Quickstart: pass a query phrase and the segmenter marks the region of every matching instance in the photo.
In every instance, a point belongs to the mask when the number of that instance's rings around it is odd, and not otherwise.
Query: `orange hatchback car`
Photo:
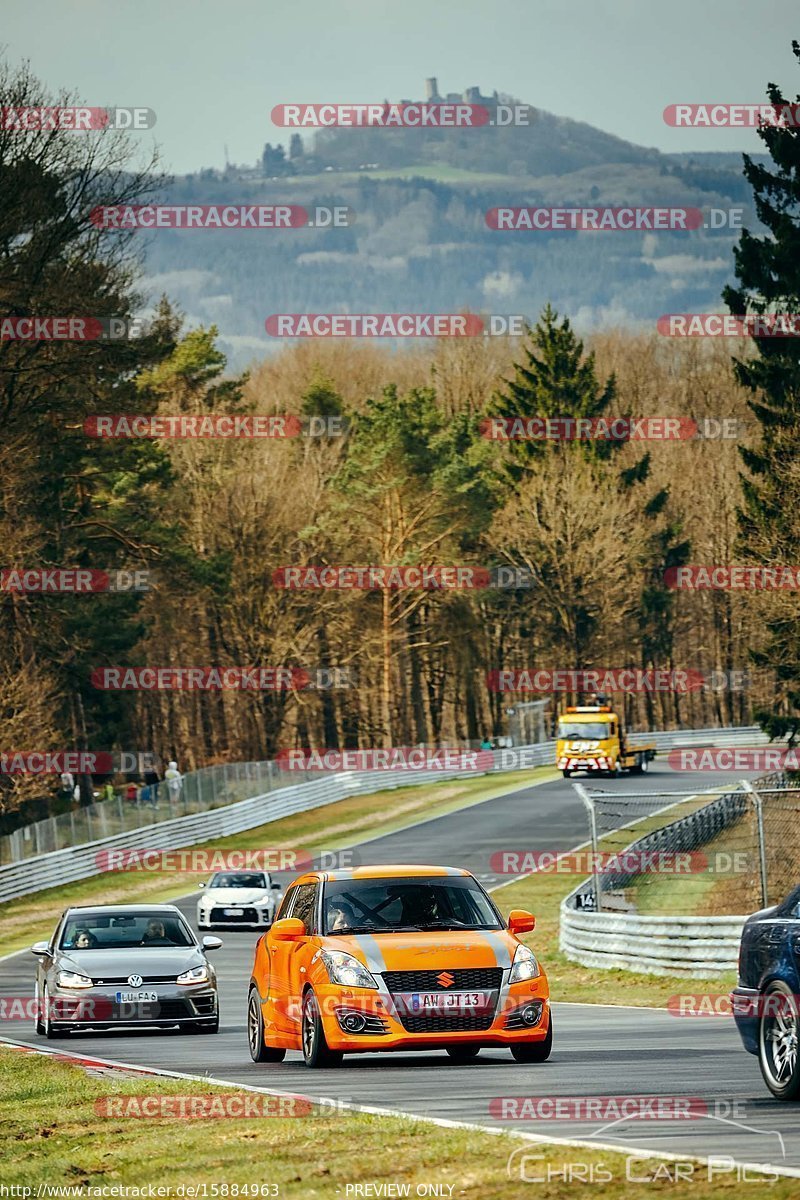
[[[553,1041],[547,979],[533,953],[516,935],[535,928],[532,914],[512,910],[507,925],[489,895],[467,870],[435,866],[383,866],[331,872],[311,870],[289,887],[271,928],[258,940],[248,997],[248,1034],[251,1057],[258,1062],[280,1062],[289,1049],[301,1050],[308,1067],[338,1066],[344,1053],[443,1049],[463,1063],[476,1057],[482,1047],[508,1047],[519,1062],[542,1062],[549,1057]]]

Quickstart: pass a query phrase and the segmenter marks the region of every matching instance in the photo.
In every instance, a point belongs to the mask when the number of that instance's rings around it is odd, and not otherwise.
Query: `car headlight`
[[[91,978],[79,973],[67,971],[59,971],[57,978],[58,986],[62,988],[75,989],[91,988],[93,983]]]
[[[516,951],[509,980],[510,984],[538,977],[541,973],[538,962],[532,950],[528,946],[520,945]]]
[[[202,965],[186,971],[179,975],[176,980],[177,984],[185,985],[203,983],[209,981],[209,975],[207,965]]]
[[[328,950],[320,950],[319,954],[326,968],[330,982],[345,986],[354,986],[377,989],[378,984],[374,977],[361,962],[351,955],[342,951]]]

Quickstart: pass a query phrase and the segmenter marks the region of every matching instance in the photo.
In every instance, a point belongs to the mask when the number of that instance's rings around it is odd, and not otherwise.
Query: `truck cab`
[[[556,736],[556,764],[566,779],[575,771],[586,771],[614,776],[624,772],[639,773],[647,770],[648,764],[655,756],[656,751],[654,743],[628,745],[621,717],[606,703],[565,708],[559,717]]]

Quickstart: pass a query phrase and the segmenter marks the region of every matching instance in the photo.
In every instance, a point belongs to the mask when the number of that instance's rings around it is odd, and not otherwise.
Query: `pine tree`
[[[743,502],[739,514],[740,546],[744,559],[764,565],[797,563],[800,547],[797,514],[800,503],[800,476],[796,451],[800,440],[800,343],[793,337],[754,337],[754,353],[735,362],[737,380],[754,394],[748,403],[760,426],[758,444],[739,448],[746,471],[742,474]],[[738,287],[728,286],[722,296],[734,315],[800,312],[800,128],[763,125],[758,131],[772,162],[764,164],[744,155],[744,175],[752,188],[757,216],[768,232],[758,236],[744,230],[734,253]],[[800,733],[800,608],[792,598],[776,594],[768,598],[769,610],[765,623],[765,643],[752,654],[757,665],[772,667],[778,685],[775,705],[755,715],[771,738],[789,736],[792,745]],[[777,85],[770,83],[766,89],[772,105],[781,106],[787,103]],[[800,63],[800,43],[792,41],[793,53]]]
[[[568,317],[560,321],[557,313],[548,303],[535,327],[529,329],[524,347],[524,361],[515,365],[515,377],[506,383],[491,407],[491,414],[508,418],[595,418],[606,415],[616,396],[616,382],[612,374],[603,385],[597,379],[594,354],[584,354],[584,345],[574,332]],[[523,464],[528,465],[552,447],[552,443],[533,441],[510,441],[509,449],[516,466],[510,472],[518,477]],[[583,442],[582,446],[590,458],[606,459],[620,443],[592,440]]]

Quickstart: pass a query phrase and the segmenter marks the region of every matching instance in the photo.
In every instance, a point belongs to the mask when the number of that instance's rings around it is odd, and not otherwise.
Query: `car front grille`
[[[406,1003],[398,1002],[398,1014],[406,1031],[413,1033],[440,1033],[487,1030],[494,1020],[497,997],[502,980],[502,969],[498,967],[461,968],[414,971],[387,971],[383,976],[389,991],[394,995],[419,992],[436,993],[452,993],[466,991],[493,992],[491,1004],[486,1008],[464,1012],[459,1010],[415,1012],[408,1011]]]
[[[210,917],[210,921],[222,924],[255,924],[259,923],[259,917],[258,910],[253,907],[244,907],[241,915],[228,915],[222,907],[216,907],[211,910]]]
[[[486,968],[443,969],[416,971],[388,971],[383,973],[383,977],[390,992],[442,992],[499,990],[502,979],[502,969],[498,967]]]
[[[176,979],[176,973],[169,975],[160,975],[142,976],[142,983],[136,986],[135,990],[157,984],[175,983]],[[93,983],[97,986],[101,986],[118,985],[129,989],[133,986],[128,983],[129,975],[124,976],[101,978],[93,978]]]
[[[419,1014],[400,1012],[400,1019],[407,1032],[414,1033],[431,1033],[446,1034],[450,1032],[481,1031],[491,1028],[494,1017],[494,1008],[476,1013],[443,1016],[437,1012],[430,1012]]]
[[[173,1019],[178,1020],[195,1015],[185,1000],[179,999],[165,999],[151,1006],[151,1019],[160,1021]],[[148,1007],[143,1004],[143,1008]]]

